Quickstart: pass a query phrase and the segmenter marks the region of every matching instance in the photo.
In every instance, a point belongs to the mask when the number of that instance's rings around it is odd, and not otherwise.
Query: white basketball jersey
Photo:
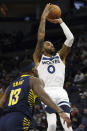
[[[65,66],[61,59],[60,58],[59,54],[58,53],[54,56],[50,57],[48,57],[44,55],[42,55],[42,57],[38,67],[37,67],[39,75],[39,79],[40,78],[44,81],[45,85],[46,88],[51,87],[63,87],[65,76]]]

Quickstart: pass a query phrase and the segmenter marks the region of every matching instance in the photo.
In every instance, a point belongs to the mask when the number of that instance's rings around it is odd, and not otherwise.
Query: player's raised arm
[[[56,105],[49,96],[44,90],[44,84],[40,79],[36,78],[32,78],[30,82],[30,84],[34,92],[41,100],[42,102],[43,100],[43,103],[47,105],[54,110],[61,116],[59,117],[62,117],[65,123],[66,122],[67,123],[67,127],[70,127],[71,125],[71,121],[68,117],[59,106]]]
[[[42,53],[41,52],[42,48],[45,35],[45,29],[46,19],[48,15],[51,8],[50,9],[50,4],[47,4],[42,14],[40,23],[37,36],[37,43],[35,51],[33,55],[33,58],[36,65],[37,66],[40,60]]]
[[[55,20],[48,19],[49,21],[56,24],[57,23],[59,23],[66,37],[66,39],[62,47],[58,52],[60,56],[62,59],[63,61],[65,59],[69,52],[72,45],[74,41],[74,37],[72,33],[68,27],[65,23],[66,22],[62,22],[64,21],[60,18],[58,19],[53,19]]]

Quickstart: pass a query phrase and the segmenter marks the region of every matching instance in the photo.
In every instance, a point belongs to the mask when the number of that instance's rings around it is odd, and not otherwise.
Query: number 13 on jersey
[[[19,99],[19,95],[21,91],[21,88],[13,90],[12,90],[10,94],[10,97],[8,106],[14,105],[17,104],[17,103]]]

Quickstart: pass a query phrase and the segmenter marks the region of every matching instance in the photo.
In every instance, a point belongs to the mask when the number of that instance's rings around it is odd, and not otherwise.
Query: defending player
[[[50,4],[47,4],[42,14],[40,24],[39,26],[37,39],[38,39],[35,51],[33,55],[33,58],[38,70],[39,76],[44,82],[45,84],[45,90],[50,96],[57,105],[61,107],[68,116],[70,119],[70,107],[69,100],[68,96],[66,92],[63,88],[65,76],[65,61],[68,54],[73,43],[74,39],[73,35],[67,26],[63,21],[61,18],[52,20],[49,19],[50,22],[61,24],[60,25],[66,37],[66,39],[61,49],[57,52],[56,52],[54,47],[52,43],[49,41],[44,41],[45,33],[45,26],[47,17],[51,9],[50,6]],[[49,113],[47,113],[48,126],[48,130],[46,131],[55,131],[56,129],[56,114],[47,107],[48,108],[46,108]],[[72,131],[72,127],[68,128],[67,127],[65,122],[64,124],[62,118],[60,118],[61,120],[62,125],[65,131]]]
[[[4,108],[5,110],[5,114],[0,119],[0,131],[29,131],[31,128],[32,122],[31,124],[32,119],[34,103],[35,103],[36,95],[46,104],[55,110],[64,120],[64,121],[68,122],[67,123],[68,128],[71,124],[71,122],[70,120],[64,112],[63,112],[61,108],[57,107],[57,106],[50,98],[45,92],[43,88],[44,86],[44,85],[43,81],[35,77],[39,76],[38,75],[38,73],[36,69],[34,64],[33,63],[29,65],[29,63],[27,60],[26,63],[22,63],[22,72],[21,76],[14,81],[13,81],[9,87],[5,92],[2,98],[1,100],[0,98],[0,108]],[[5,104],[5,108],[4,106]]]

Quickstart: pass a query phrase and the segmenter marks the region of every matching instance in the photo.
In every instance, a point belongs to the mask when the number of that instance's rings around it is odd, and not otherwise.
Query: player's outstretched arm
[[[48,19],[48,21],[49,21],[56,24],[57,23],[59,23],[66,37],[66,39],[62,47],[58,52],[60,56],[62,59],[63,61],[65,59],[69,52],[72,45],[74,41],[74,37],[72,33],[65,23],[63,21],[60,17],[59,19],[53,19],[55,20]]]
[[[54,110],[61,116],[59,117],[62,117],[65,123],[66,122],[67,123],[67,127],[70,127],[71,125],[71,121],[68,117],[63,111],[62,109],[55,104],[49,96],[44,90],[44,84],[40,79],[36,78],[32,78],[30,82],[30,84],[32,88],[36,95],[40,98],[43,103],[47,105]]]
[[[58,21],[66,37],[66,39],[62,47],[59,52],[59,54],[63,61],[64,59],[64,62],[66,58],[70,51],[72,45],[74,41],[74,37],[72,33],[68,27],[63,21],[60,17],[59,21]]]
[[[3,95],[0,99],[0,108],[3,109],[7,98],[7,89],[6,89]]]
[[[46,19],[49,13],[51,6],[50,8],[50,4],[47,4],[42,14],[40,23],[37,36],[37,43],[35,51],[33,55],[34,63],[35,61],[36,66],[38,66],[42,53],[41,52],[42,48],[45,35],[45,29]]]

